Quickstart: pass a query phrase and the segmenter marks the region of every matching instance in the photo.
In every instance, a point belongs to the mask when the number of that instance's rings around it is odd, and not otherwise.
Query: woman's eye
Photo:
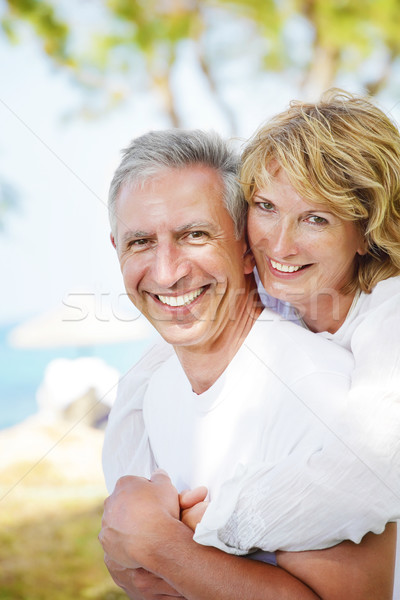
[[[255,203],[257,207],[264,211],[271,211],[274,209],[274,205],[272,203],[265,201],[261,201],[263,202],[257,202]]]
[[[311,215],[307,217],[307,221],[311,222],[313,224],[320,225],[324,225],[328,223],[328,221],[324,218],[320,216],[316,215]]]

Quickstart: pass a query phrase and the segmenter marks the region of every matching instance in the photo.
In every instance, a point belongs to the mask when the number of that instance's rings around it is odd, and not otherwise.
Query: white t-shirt
[[[349,374],[353,367],[353,361],[350,353],[289,322],[282,321],[276,313],[265,309],[253,327],[238,353],[220,378],[207,393],[194,397],[202,399],[228,381],[232,397],[230,401],[243,406],[244,413],[249,402],[247,370],[262,371],[269,387],[259,396],[267,399],[270,391],[279,389],[279,396],[273,400],[279,404],[279,398],[291,393],[291,385],[309,411],[323,423],[339,419],[341,411],[337,397],[345,397],[349,386]],[[131,371],[121,378],[116,401],[111,411],[106,431],[103,452],[103,466],[108,489],[112,491],[118,478],[127,474],[135,474],[149,477],[153,469],[158,465],[153,454],[143,416],[143,407],[147,392],[165,376],[160,393],[165,394],[167,389],[173,390],[169,382],[171,375],[169,368],[171,358],[176,356],[169,344],[162,342],[151,349]],[[184,374],[181,370],[177,379],[185,394],[190,387]],[[242,394],[236,394],[233,401],[233,390],[238,390],[241,381]],[[163,438],[170,436],[164,424]],[[179,417],[175,414],[171,420],[174,425]],[[308,450],[304,455],[305,461],[311,456]],[[176,388],[171,392],[172,400],[176,395]],[[298,428],[302,427],[301,423],[295,423]],[[232,386],[233,377],[237,385]],[[240,424],[235,424],[236,431]]]
[[[342,408],[335,396],[345,397],[350,383],[349,374],[353,367],[351,355],[331,344],[327,344],[287,322],[281,322],[276,314],[265,309],[258,319],[232,361],[211,388],[199,395],[194,393],[178,359],[175,354],[163,363],[152,376],[143,401],[144,424],[156,464],[167,471],[178,491],[202,485],[208,486],[211,501],[224,482],[247,470],[247,465],[267,465],[272,467],[294,453],[299,457],[309,456],[319,452],[334,437],[331,430]],[[306,347],[299,355],[298,346],[307,339]]]

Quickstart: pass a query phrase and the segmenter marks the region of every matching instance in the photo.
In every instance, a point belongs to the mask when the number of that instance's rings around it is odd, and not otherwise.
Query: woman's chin
[[[278,299],[284,302],[288,302],[294,305],[301,300],[303,301],[305,296],[305,291],[303,287],[294,285],[293,282],[279,281],[272,281],[268,279],[262,282],[264,288],[269,295]]]

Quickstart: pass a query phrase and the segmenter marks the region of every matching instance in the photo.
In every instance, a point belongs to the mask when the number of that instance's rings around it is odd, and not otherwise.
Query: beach
[[[84,599],[113,600],[127,597],[112,581],[103,563],[103,553],[97,538],[100,527],[103,503],[106,493],[101,467],[101,450],[104,432],[100,430],[66,419],[37,414],[12,427],[0,430],[0,600],[71,600]]]
[[[145,339],[113,344],[95,344],[89,347],[33,348],[14,348],[9,343],[9,335],[17,323],[0,325],[0,600],[113,600],[127,597],[113,582],[104,565],[102,549],[97,539],[100,528],[104,500],[107,495],[101,467],[101,451],[105,431],[90,425],[105,427],[104,410],[108,411],[116,390],[118,377],[135,363],[150,342]],[[104,377],[110,371],[112,382]]]

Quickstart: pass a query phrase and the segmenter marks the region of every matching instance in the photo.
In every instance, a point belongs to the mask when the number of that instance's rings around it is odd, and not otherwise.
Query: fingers
[[[200,486],[191,490],[186,490],[182,492],[179,496],[180,506],[182,510],[190,508],[196,504],[200,502],[204,501],[208,493],[208,489],[204,486]]]
[[[162,485],[166,485],[167,484],[172,485],[171,479],[166,471],[162,469],[156,469],[151,475],[150,479],[145,478],[139,476],[127,475],[120,477],[116,483],[112,496],[126,490],[133,490],[144,485],[150,481],[151,482]],[[105,500],[105,506],[108,502],[110,497]]]
[[[106,499],[104,503],[105,507],[109,504],[110,498],[114,498],[120,494],[128,492],[135,489],[139,486],[148,481],[146,478],[137,476],[130,475],[126,475],[119,478],[116,483],[113,491],[111,495]]]
[[[106,553],[104,555],[104,562],[107,568],[107,569],[112,570],[122,569],[123,568]]]
[[[150,481],[154,483],[162,485],[166,485],[167,484],[172,485],[171,479],[166,471],[162,469],[156,469],[152,474],[150,478]]]
[[[208,505],[208,502],[203,501],[198,503],[194,506],[184,510],[181,513],[181,520],[186,526],[195,531],[197,525],[201,520],[205,512]]]

